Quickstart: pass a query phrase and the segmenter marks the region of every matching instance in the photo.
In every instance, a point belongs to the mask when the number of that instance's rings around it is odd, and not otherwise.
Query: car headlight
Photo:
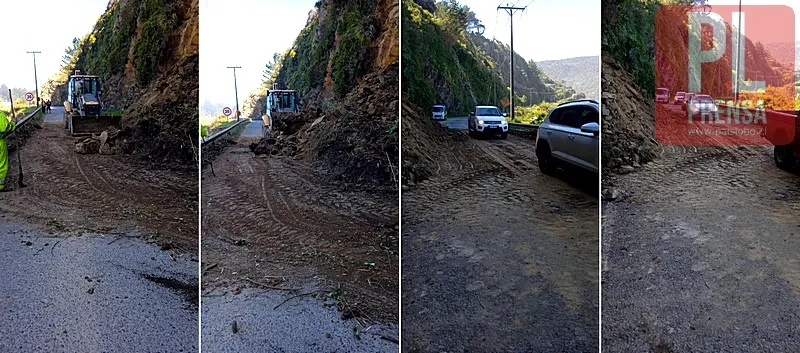
[[[482,120],[478,120],[478,124],[484,124],[486,123]]]
[[[506,120],[502,120],[500,124],[503,125],[507,125],[507,121]]]

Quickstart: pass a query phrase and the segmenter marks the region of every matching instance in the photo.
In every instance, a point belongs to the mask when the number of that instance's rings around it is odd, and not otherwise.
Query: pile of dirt
[[[397,84],[398,76],[397,63],[364,76],[359,83],[344,99],[339,108],[323,110],[317,107],[306,108],[295,114],[283,114],[275,119],[272,135],[249,146],[254,153],[287,156],[296,159],[307,159],[331,181],[347,185],[369,185],[390,187],[396,185],[398,165],[398,99]]]
[[[602,147],[603,173],[624,173],[629,172],[656,158],[656,151],[658,144],[655,138],[654,107],[653,99],[645,98],[631,75],[624,71],[622,67],[607,55],[603,55],[602,68],[602,120],[603,128]]]
[[[121,151],[121,146],[126,140],[119,141],[120,134],[120,130],[113,127],[110,127],[99,134],[92,134],[91,136],[87,136],[75,138],[75,151],[80,154],[95,154],[108,155],[117,154]]]
[[[126,136],[125,142],[120,144],[120,152],[132,154],[145,161],[166,166],[193,166],[197,160],[199,111],[197,102],[199,57],[199,0],[166,1],[162,0],[110,0],[106,12],[100,16],[91,33],[78,42],[77,56],[58,73],[48,80],[47,91],[56,105],[66,98],[64,85],[73,68],[101,78],[103,109],[122,111],[122,135]]]
[[[435,163],[432,158],[436,151],[446,150],[446,146],[454,141],[465,141],[469,138],[465,132],[448,129],[427,117],[422,110],[405,98],[402,105],[403,123],[402,128],[403,144],[402,159],[403,157],[402,181],[404,185],[411,186],[435,176],[435,171],[431,166]]]

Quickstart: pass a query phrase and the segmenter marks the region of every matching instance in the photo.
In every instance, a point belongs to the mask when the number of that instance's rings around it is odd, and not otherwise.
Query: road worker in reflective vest
[[[8,117],[5,112],[0,111],[0,191],[6,190],[5,185],[9,167],[9,160],[8,149],[6,141],[7,136],[14,130],[16,126],[15,122]]]

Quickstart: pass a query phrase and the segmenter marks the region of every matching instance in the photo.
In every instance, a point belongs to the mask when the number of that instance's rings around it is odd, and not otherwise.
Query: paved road
[[[443,121],[439,121],[441,124],[449,128],[454,129],[463,130],[467,130],[467,123],[468,117],[448,117],[448,119]]]
[[[222,288],[203,295],[203,352],[362,352],[366,353],[397,352],[398,346],[390,340],[397,340],[397,329],[395,325],[377,325],[363,326],[354,320],[342,320],[341,315],[330,300],[325,301],[307,296],[292,298],[294,294],[282,292],[265,292],[255,289],[243,289],[239,295],[230,294],[233,288]]]
[[[197,262],[188,255],[172,258],[156,246],[134,238],[135,234],[127,234],[123,238],[96,236],[65,237],[61,234],[51,234],[12,223],[4,217],[0,224],[0,346],[0,352],[193,352],[197,350]]]
[[[51,112],[45,116],[44,122],[47,123],[58,123],[63,125],[63,121],[64,107],[62,106],[51,106]]]
[[[260,119],[255,119],[250,123],[248,123],[245,129],[239,137],[246,138],[260,138],[262,135],[262,129],[263,121],[259,118]]]

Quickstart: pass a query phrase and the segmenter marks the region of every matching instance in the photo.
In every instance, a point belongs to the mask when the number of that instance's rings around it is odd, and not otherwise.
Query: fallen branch
[[[58,242],[57,240],[55,244],[54,242],[54,244],[51,248],[51,255],[53,255],[53,251],[56,246],[57,245],[61,242],[60,241],[59,239]]]
[[[203,268],[202,274],[204,274],[208,271],[218,266],[217,262],[208,266],[204,269]]]
[[[292,296],[286,299],[282,302],[274,307],[273,310],[275,310],[290,300],[296,298],[318,293],[320,291],[311,291],[313,292],[304,293]]]
[[[268,285],[260,282],[258,282],[248,278],[243,278],[247,281],[265,288],[277,290],[284,290],[286,291],[299,290],[303,288],[286,288]]]

